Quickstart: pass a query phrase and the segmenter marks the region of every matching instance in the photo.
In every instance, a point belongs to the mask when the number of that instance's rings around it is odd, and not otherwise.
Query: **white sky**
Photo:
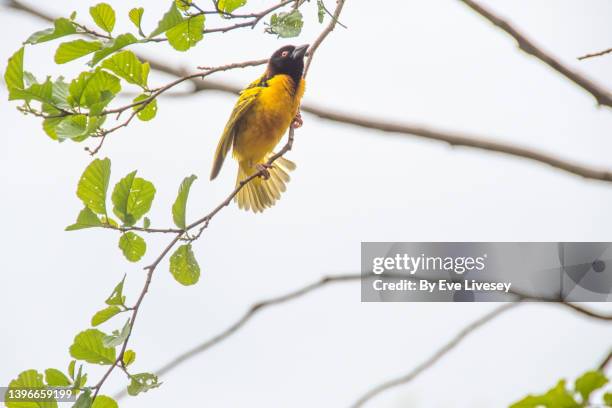
[[[186,289],[171,279],[166,262],[157,270],[130,343],[137,353],[136,371],[151,371],[180,352],[199,343],[235,321],[253,302],[297,288],[326,274],[358,272],[360,241],[610,241],[612,186],[585,180],[527,161],[331,123],[306,114],[289,158],[298,164],[288,191],[274,208],[257,217],[231,206],[220,214],[194,248],[204,272],[198,285]],[[388,2],[378,9],[373,2],[348,1],[341,20],[350,30],[336,29],[319,51],[310,74],[305,100],[349,112],[467,132],[531,147],[583,163],[612,168],[612,111],[596,108],[593,98],[537,61],[518,52],[512,40],[454,0]],[[215,407],[346,407],[373,385],[410,371],[468,322],[490,310],[494,304],[360,304],[359,283],[335,285],[284,306],[264,311],[231,339],[165,376],[162,388],[120,403],[132,407],[192,405]],[[0,171],[3,188],[0,223],[3,229],[1,267],[0,384],[6,384],[25,368],[65,367],[69,361],[68,346],[126,272],[128,302],[134,301],[145,277],[140,267],[159,253],[170,237],[148,237],[149,252],[141,264],[127,264],[116,245],[118,236],[110,231],[89,230],[67,233],[62,229],[75,220],[81,205],[75,194],[77,180],[90,159],[80,144],[52,142],[43,132],[37,119],[22,117],[1,87]],[[485,408],[505,406],[530,392],[544,391],[562,377],[572,377],[596,365],[610,347],[611,326],[583,319],[558,306],[533,304],[514,309],[472,335],[440,363],[407,386],[397,388],[372,401],[370,407]],[[202,93],[190,98],[162,99],[154,122],[136,123],[110,137],[99,157],[112,158],[112,184],[134,168],[158,187],[151,215],[154,227],[171,225],[170,209],[181,179],[193,172],[200,177],[193,186],[188,209],[191,218],[203,214],[223,199],[234,185],[235,166],[230,160],[215,183],[207,181],[216,142],[234,102],[233,95]],[[612,90],[612,55],[581,63],[574,59],[578,55],[612,46],[611,5],[607,0],[485,2],[557,56]],[[138,49],[187,68],[265,57],[282,44],[311,42],[319,31],[314,4],[305,6],[306,25],[300,38],[285,42],[256,30],[209,35],[189,53],[177,53],[166,44],[142,46]],[[3,8],[0,14],[0,61],[5,61],[29,34],[49,24]],[[51,73],[73,77],[83,66],[78,62],[56,67],[51,60],[54,48],[48,44],[26,49],[26,67],[40,76]],[[89,2],[37,2],[42,9],[66,15],[75,8],[86,22]],[[147,1],[144,25],[151,29],[169,1]],[[217,77],[245,85],[261,72],[262,67],[222,74]],[[113,2],[119,12],[118,30],[128,27],[127,10],[146,2]],[[103,391],[110,395],[123,386],[125,379],[117,372]],[[269,2],[251,0],[252,10],[263,9]],[[110,331],[123,322],[116,319],[101,328]],[[168,77],[153,75],[153,84],[167,83]],[[89,373],[92,384],[100,377],[95,367]]]

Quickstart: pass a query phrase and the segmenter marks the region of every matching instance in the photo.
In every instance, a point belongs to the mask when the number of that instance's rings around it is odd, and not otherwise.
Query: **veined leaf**
[[[68,19],[64,18],[59,18],[54,21],[54,28],[51,28],[36,32],[29,37],[24,44],[36,44],[56,39],[58,38],[76,33],[76,27],[72,21]]]
[[[99,311],[92,317],[91,321],[91,325],[94,327],[108,320],[117,314],[121,312],[121,308],[117,306],[109,306]]]
[[[156,375],[149,373],[139,373],[131,376],[131,382],[127,389],[129,395],[135,396],[142,392],[146,392],[151,389],[159,387],[162,383],[158,382],[158,379]]]
[[[120,238],[119,243],[119,247],[122,251],[124,255],[128,260],[132,262],[136,262],[140,260],[146,251],[146,244],[145,240],[134,232],[129,231],[123,234]]]
[[[297,9],[290,12],[282,12],[273,14],[271,17],[270,23],[267,31],[281,38],[286,38],[295,37],[299,35],[303,26],[303,20],[301,12]]]
[[[106,215],[106,196],[110,177],[111,167],[111,162],[109,158],[102,159],[96,159],[90,163],[83,173],[78,184],[77,195],[87,207],[96,213]]]
[[[53,105],[53,84],[48,77],[44,83],[40,84],[35,83],[25,89],[20,89],[14,88],[10,89],[9,94],[9,100],[24,100],[28,101],[34,100]]]
[[[83,72],[75,79],[71,83],[69,87],[70,96],[68,99],[71,104],[77,106],[92,106],[100,102],[104,92],[110,92],[113,96],[120,92],[121,87],[119,78],[105,71],[99,69],[93,72]]]
[[[190,244],[182,245],[173,253],[170,259],[170,271],[176,280],[185,286],[192,285],[198,282],[200,275],[200,268],[194,255]]]
[[[99,50],[103,47],[101,41],[87,41],[81,39],[63,43],[61,43],[56,51],[54,59],[57,64],[63,64]]]
[[[43,375],[34,369],[21,372],[18,377],[10,382],[8,388],[12,388],[16,389],[23,388],[44,388]],[[18,401],[6,401],[4,405],[8,408],[57,408],[57,403],[54,399],[50,401],[31,403],[30,404]]]
[[[132,23],[137,27],[140,35],[144,37],[145,36],[142,30],[141,23],[142,23],[142,19],[144,12],[144,8],[140,7],[136,8],[134,8],[129,11],[129,18]]]
[[[53,106],[66,110],[71,108],[68,102],[69,92],[69,84],[64,82],[64,78],[61,76],[53,83],[52,90],[52,94],[51,98],[53,102]]]
[[[70,231],[82,229],[87,228],[98,227],[102,226],[102,222],[100,221],[98,217],[89,207],[85,207],[78,215],[76,223],[66,227],[65,231]]]
[[[115,185],[111,198],[114,206],[113,211],[123,222],[125,225],[132,226],[144,215],[150,210],[156,191],[154,186],[151,182],[136,177],[136,171],[132,171]]]
[[[125,274],[122,280],[122,281],[117,284],[110,296],[106,299],[105,303],[108,305],[124,305],[125,301],[125,297],[122,293],[124,283],[125,279]]]
[[[49,386],[61,387],[69,386],[71,383],[67,376],[59,370],[54,368],[50,368],[45,371],[45,377],[46,381]]]
[[[72,357],[78,360],[82,360],[94,364],[99,364],[108,365],[113,364],[116,358],[115,348],[103,345],[103,339],[106,337],[104,333],[96,329],[89,329],[77,334],[73,343],[70,347],[70,353]]]
[[[106,3],[100,3],[90,8],[90,14],[94,20],[97,26],[109,33],[113,31],[115,23],[116,18],[114,9]]]
[[[59,141],[70,139],[76,140],[84,136],[87,136],[88,124],[88,119],[87,115],[81,114],[76,115],[71,115],[63,118],[61,122],[56,125],[55,129],[55,133]]]
[[[133,110],[138,111],[137,115],[140,120],[144,121],[148,121],[152,119],[156,116],[157,110],[157,99],[153,99],[152,101],[148,102],[146,106],[141,109],[142,105],[137,105],[133,107]],[[151,96],[147,94],[142,94],[138,96],[133,100],[134,103],[148,99]]]
[[[148,70],[143,69],[143,65],[132,51],[126,50],[118,53],[107,59],[102,63],[101,67],[111,71],[128,82],[146,88],[147,84]],[[147,77],[143,77],[143,73],[147,75]]]
[[[118,405],[116,401],[110,397],[103,395],[98,395],[91,406],[91,408],[118,408]]]
[[[22,47],[9,58],[6,70],[4,76],[5,81],[6,85],[9,90],[14,89],[24,89],[24,73],[23,69],[24,47]]]
[[[166,36],[171,46],[179,51],[185,51],[194,46],[203,39],[203,33],[205,16],[202,14],[188,18],[166,31]]]
[[[149,33],[149,38],[152,38],[167,31],[169,29],[179,24],[183,21],[183,16],[177,8],[175,3],[173,2],[168,12],[166,12],[162,18],[158,23],[157,27],[150,35]]]
[[[95,53],[92,59],[88,64],[88,65],[93,67],[99,62],[108,56],[117,51],[127,46],[138,42],[134,35],[130,33],[126,33],[118,36],[114,39],[105,44],[100,50]]]
[[[245,5],[246,4],[246,0],[219,0],[217,5],[219,9],[220,10],[227,13],[231,13],[236,9]]]
[[[48,136],[52,139],[54,140],[58,140],[58,137],[56,132],[56,128],[59,123],[65,118],[62,117],[57,117],[53,118],[48,118],[44,119],[42,123],[43,125],[43,129]]]
[[[174,222],[177,227],[182,229],[186,229],[186,206],[189,193],[192,184],[198,177],[194,175],[185,178],[181,184],[179,188],[178,194],[176,199],[172,207],[172,213]]]

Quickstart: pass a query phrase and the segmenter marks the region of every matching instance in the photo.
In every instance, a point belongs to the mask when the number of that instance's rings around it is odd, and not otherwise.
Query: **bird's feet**
[[[303,120],[301,116],[301,112],[299,110],[293,120],[292,125],[291,123],[291,128],[295,129],[300,128],[303,124]]]
[[[266,163],[260,163],[255,165],[256,168],[261,175],[261,177],[265,179],[266,180],[270,178],[270,173],[268,169],[274,168],[273,167],[273,166]]]

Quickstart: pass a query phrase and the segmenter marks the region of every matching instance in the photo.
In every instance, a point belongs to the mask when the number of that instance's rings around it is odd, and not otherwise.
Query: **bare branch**
[[[591,94],[597,100],[598,104],[612,107],[612,96],[610,92],[586,77],[582,74],[568,67],[557,59],[546,52],[539,47],[507,21],[498,16],[474,0],[459,0],[493,24],[504,31],[516,40],[519,48],[526,53],[537,58]]]
[[[311,64],[312,59],[316,51],[321,44],[329,34],[333,31],[335,27],[338,22],[339,17],[345,2],[345,0],[336,0],[336,7],[331,20],[325,29],[321,33],[309,48],[309,54],[310,56],[305,67],[304,73],[304,77],[306,77]]]
[[[335,283],[354,282],[366,278],[378,276],[373,274],[365,275],[355,273],[341,275],[325,276],[314,282],[282,295],[264,300],[253,304],[239,319],[217,334],[193,348],[178,355],[155,371],[160,375],[166,374],[186,361],[191,359],[224,341],[242,328],[258,313],[264,309],[291,301]],[[612,314],[599,313],[572,303],[564,302],[557,299],[534,297],[516,290],[512,289],[508,292],[515,296],[517,301],[535,301],[548,302],[552,305],[560,305],[589,318],[606,321],[612,321]],[[388,277],[396,277],[404,279],[427,279],[423,277],[387,274]],[[125,390],[116,394],[115,398],[119,399],[126,395]]]
[[[579,60],[584,60],[590,58],[602,56],[609,53],[612,53],[612,48],[610,48],[602,51],[584,55],[577,58]]]
[[[609,353],[607,355],[602,361],[598,367],[599,370],[603,372],[605,372],[609,364],[612,363],[612,348]]]
[[[511,308],[519,305],[521,303],[509,303],[498,307],[464,327],[449,341],[424,361],[406,374],[382,383],[362,395],[355,403],[351,405],[351,408],[359,408],[363,406],[374,397],[392,388],[408,383],[417,377],[417,376],[431,367],[444,356],[456,347],[470,334],[494,319]]]

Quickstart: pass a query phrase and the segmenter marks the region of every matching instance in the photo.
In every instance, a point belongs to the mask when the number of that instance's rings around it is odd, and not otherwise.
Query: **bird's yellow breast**
[[[261,89],[253,106],[240,121],[239,127],[234,140],[233,155],[239,162],[247,162],[252,165],[263,162],[265,158],[277,145],[289,127],[298,111],[305,87],[303,78],[295,87],[292,77],[285,75],[276,75],[266,81],[267,85]]]

